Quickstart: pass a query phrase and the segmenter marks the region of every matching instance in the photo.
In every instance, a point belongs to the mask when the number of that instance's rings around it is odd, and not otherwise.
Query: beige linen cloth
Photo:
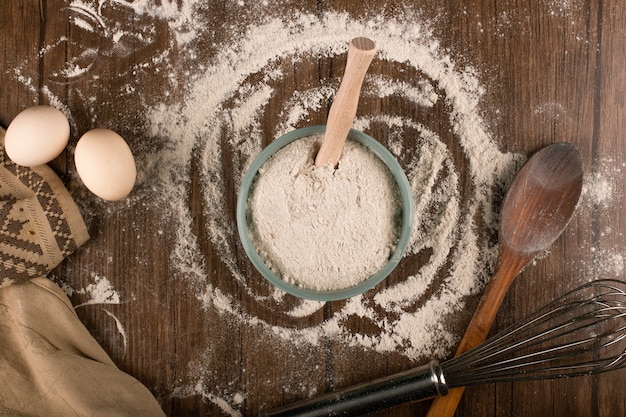
[[[58,177],[47,167],[27,168],[15,166],[4,154],[4,130],[0,129],[0,236],[0,416],[161,416],[165,415],[148,389],[131,376],[119,370],[79,320],[68,298],[56,284],[43,276],[89,238],[80,213]]]

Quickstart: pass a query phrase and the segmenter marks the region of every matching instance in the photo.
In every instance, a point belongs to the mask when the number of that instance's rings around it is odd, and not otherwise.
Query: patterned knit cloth
[[[20,167],[11,162],[4,153],[4,130],[0,129],[0,382],[0,416],[22,417],[43,416],[66,416],[166,417],[150,391],[136,379],[117,368],[111,359],[80,321],[70,301],[60,287],[43,276],[88,239],[87,230],[79,211],[58,177],[46,166],[31,168]]]
[[[85,224],[74,202],[58,176],[46,165],[33,168],[29,168],[16,165],[7,157],[4,148],[4,138],[5,130],[0,127],[0,285],[23,281],[45,275],[89,238]]]

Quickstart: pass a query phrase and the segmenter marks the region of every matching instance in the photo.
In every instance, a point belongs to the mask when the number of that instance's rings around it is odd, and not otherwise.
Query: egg
[[[77,173],[86,187],[97,196],[105,200],[114,201],[123,199],[130,193],[134,186],[137,174],[134,157],[126,141],[114,131],[107,129],[97,128],[88,131],[80,138],[76,146],[74,156]]]
[[[65,115],[57,109],[46,105],[39,105],[23,110],[13,119],[6,130],[5,139],[5,150],[8,157],[17,164],[28,167],[38,166],[48,163],[59,155],[67,145],[70,133],[69,123]]]

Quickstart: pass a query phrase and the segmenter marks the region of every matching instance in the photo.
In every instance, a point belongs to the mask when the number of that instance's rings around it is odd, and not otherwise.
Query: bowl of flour
[[[315,167],[314,160],[323,138],[325,125],[318,125],[298,129],[278,138],[265,148],[252,163],[243,180],[238,197],[236,213],[239,233],[245,252],[257,270],[272,284],[286,292],[302,298],[323,301],[346,299],[367,291],[385,279],[397,265],[403,256],[411,237],[413,214],[413,198],[406,175],[392,154],[376,140],[362,132],[352,129],[349,134],[338,167]]]

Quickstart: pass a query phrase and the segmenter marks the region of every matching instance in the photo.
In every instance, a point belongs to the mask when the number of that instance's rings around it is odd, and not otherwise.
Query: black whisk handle
[[[428,364],[386,377],[358,385],[339,391],[308,400],[265,412],[261,412],[260,417],[297,417],[336,416],[355,416],[409,402],[431,398],[448,394],[448,388],[438,361],[434,360]]]

